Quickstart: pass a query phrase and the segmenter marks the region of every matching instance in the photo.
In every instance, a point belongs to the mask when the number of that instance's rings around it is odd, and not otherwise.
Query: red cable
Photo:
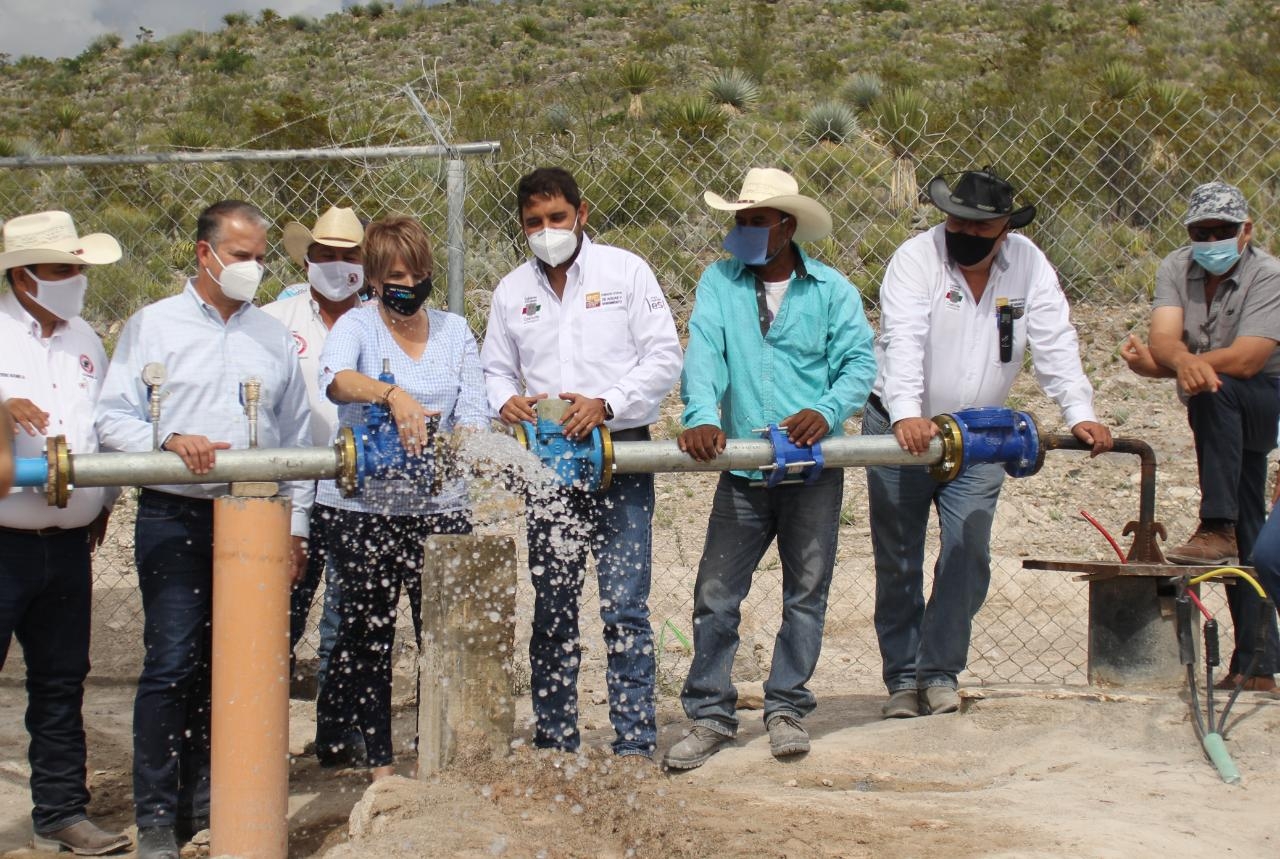
[[[1127,563],[1127,558],[1118,543],[1097,519],[1091,515],[1084,509],[1080,509],[1080,514],[1101,533],[1110,544],[1119,558],[1121,563]]]
[[[1194,592],[1189,587],[1184,591],[1201,612],[1207,620],[1212,620],[1213,618],[1212,614],[1208,612],[1205,606]]]

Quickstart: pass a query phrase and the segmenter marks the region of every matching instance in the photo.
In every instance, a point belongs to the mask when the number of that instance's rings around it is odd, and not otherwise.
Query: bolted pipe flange
[[[65,434],[47,438],[46,445],[47,469],[46,490],[47,505],[62,508],[67,507],[71,493],[73,482],[70,456]]]
[[[349,426],[340,429],[334,444],[335,453],[338,463],[338,470],[335,478],[337,486],[343,498],[351,498],[359,493],[361,484],[360,453],[353,431]]]
[[[610,430],[602,424],[599,428],[601,448],[601,470],[598,491],[603,492],[608,489],[611,483],[614,464],[614,450]]]
[[[930,476],[939,482],[946,483],[958,477],[963,468],[963,432],[958,422],[949,414],[934,416],[933,421],[938,428],[943,447],[942,455],[938,462],[928,467]]]

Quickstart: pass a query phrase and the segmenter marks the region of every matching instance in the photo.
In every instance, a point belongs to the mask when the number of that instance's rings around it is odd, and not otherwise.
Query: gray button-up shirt
[[[1238,336],[1255,336],[1280,341],[1280,260],[1252,245],[1246,248],[1234,270],[1218,286],[1211,306],[1204,301],[1207,272],[1192,260],[1190,246],[1180,248],[1164,258],[1157,272],[1153,307],[1179,307],[1183,309],[1183,339],[1190,351],[1197,354],[1230,346]],[[1280,378],[1280,349],[1272,353],[1262,371],[1266,375]]]

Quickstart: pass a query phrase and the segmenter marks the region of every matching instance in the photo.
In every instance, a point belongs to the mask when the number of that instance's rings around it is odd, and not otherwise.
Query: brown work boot
[[[1201,524],[1196,530],[1187,543],[1168,553],[1167,558],[1171,563],[1189,565],[1222,565],[1238,563],[1238,552],[1234,525],[1229,525],[1211,528]]]
[[[1278,688],[1273,675],[1256,675],[1243,678],[1242,691],[1273,692]],[[1241,678],[1237,675],[1230,675],[1215,683],[1215,689],[1233,690]]]
[[[75,823],[51,832],[35,834],[34,845],[36,850],[58,852],[65,850],[80,856],[96,856],[122,852],[132,847],[131,839],[126,834],[107,831],[100,828],[90,820],[83,819]]]

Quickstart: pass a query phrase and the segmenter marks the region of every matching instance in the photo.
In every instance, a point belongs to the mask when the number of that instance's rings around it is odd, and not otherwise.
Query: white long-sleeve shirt
[[[607,400],[615,415],[608,428],[618,430],[649,425],[658,419],[660,403],[679,379],[683,358],[674,322],[664,296],[651,268],[637,255],[615,247],[593,243],[584,235],[578,256],[570,267],[562,298],[557,298],[539,262],[532,258],[503,278],[495,288],[481,355],[490,406],[495,414],[511,396],[571,392]]]
[[[217,309],[203,302],[190,280],[181,293],[143,308],[130,318],[123,329],[97,405],[96,422],[103,449],[138,452],[153,449],[146,388],[141,379],[141,370],[149,361],[162,363],[167,371],[159,434],[162,439],[173,433],[204,435],[212,441],[228,441],[233,449],[248,448],[248,424],[240,399],[240,383],[254,377],[261,382],[258,434],[259,446],[266,448],[310,446],[311,440],[310,415],[306,388],[291,334],[281,323],[247,302],[224,323]],[[281,488],[293,501],[291,533],[306,537],[308,517],[314,494],[314,481],[284,483]],[[212,499],[226,492],[225,484],[155,485],[158,490],[194,498]]]
[[[306,291],[265,305],[260,309],[280,322],[291,332],[306,387],[311,413],[312,445],[327,446],[335,439],[338,426],[337,408],[318,387],[319,362],[329,330],[323,321],[318,304],[311,295],[308,285]]]
[[[100,339],[80,317],[57,324],[47,340],[42,337],[41,324],[25,310],[11,291],[0,297],[0,400],[24,398],[49,414],[48,436],[65,435],[71,453],[96,453],[99,449],[98,435],[93,422],[93,409],[107,371],[107,358]],[[15,488],[8,497],[0,500],[0,526],[31,531],[50,527],[75,528],[91,524],[104,508],[110,509],[120,490],[88,487],[73,490],[67,508],[48,506],[44,487]],[[46,437],[32,437],[19,427],[14,441],[16,457],[45,459]]]
[[[1030,347],[1036,378],[1043,390],[1059,405],[1068,426],[1096,419],[1092,405],[1093,391],[1080,362],[1077,334],[1070,321],[1068,305],[1052,265],[1034,243],[1019,234],[1009,234],[992,267],[990,279],[981,299],[976,302],[960,271],[947,257],[943,224],[901,244],[891,259],[880,291],[881,331],[876,343],[879,372],[874,388],[893,422],[909,417],[929,417],[966,408],[1003,406],[1024,360],[1025,350]],[[997,308],[1001,299],[1011,307],[1014,319],[1011,361],[1000,361]]]

